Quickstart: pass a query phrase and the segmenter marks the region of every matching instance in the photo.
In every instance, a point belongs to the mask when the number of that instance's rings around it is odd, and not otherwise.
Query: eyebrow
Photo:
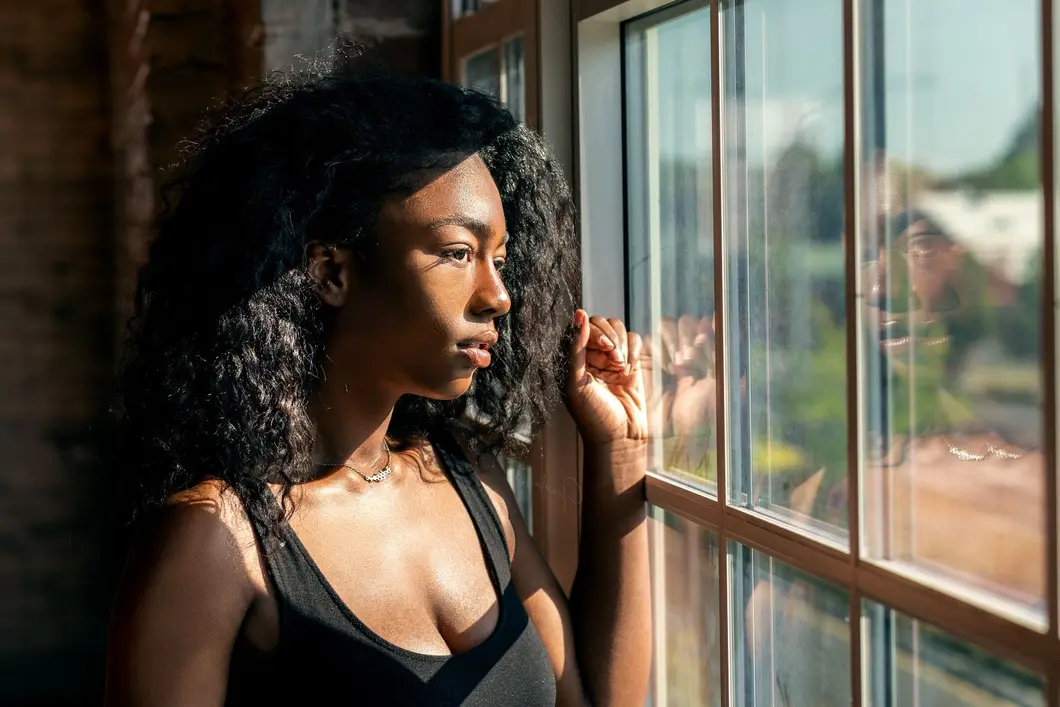
[[[449,226],[459,226],[473,233],[480,241],[484,241],[488,240],[492,230],[490,225],[482,220],[471,217],[460,215],[456,215],[433,221],[429,227],[434,230]],[[506,245],[509,239],[509,234],[506,230],[501,243]]]

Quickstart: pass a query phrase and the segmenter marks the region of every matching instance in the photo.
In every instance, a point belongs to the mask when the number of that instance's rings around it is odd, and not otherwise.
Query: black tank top
[[[453,439],[435,440],[434,449],[470,515],[483,548],[494,589],[501,598],[496,628],[484,642],[465,652],[449,656],[419,654],[391,644],[364,625],[340,599],[288,524],[282,524],[279,543],[265,543],[265,563],[279,595],[279,646],[265,658],[241,643],[233,652],[226,705],[288,705],[293,706],[335,704],[371,707],[440,707],[461,705],[467,707],[554,707],[556,696],[555,678],[548,655],[512,583],[508,548],[500,521],[476,473]],[[265,537],[262,526],[254,524],[259,537]]]

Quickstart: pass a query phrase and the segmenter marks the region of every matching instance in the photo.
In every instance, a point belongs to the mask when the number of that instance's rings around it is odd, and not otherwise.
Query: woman
[[[621,322],[574,312],[572,287],[578,264],[570,195],[559,167],[540,140],[486,96],[430,80],[311,72],[268,82],[236,101],[194,147],[139,281],[132,355],[123,379],[123,464],[137,499],[139,536],[116,605],[108,667],[108,705],[341,704],[386,705],[643,705],[649,671],[650,613],[643,493],[646,427],[637,339]],[[569,603],[532,541],[497,460],[518,427],[542,421],[562,391],[585,442],[581,560]]]

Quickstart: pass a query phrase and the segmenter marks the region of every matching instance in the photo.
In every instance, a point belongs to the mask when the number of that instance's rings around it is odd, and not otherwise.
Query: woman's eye
[[[471,254],[471,248],[461,248],[447,251],[443,254],[446,258],[463,262],[470,260]]]
[[[503,269],[506,263],[506,260],[502,258],[494,259],[494,267],[499,271]]]

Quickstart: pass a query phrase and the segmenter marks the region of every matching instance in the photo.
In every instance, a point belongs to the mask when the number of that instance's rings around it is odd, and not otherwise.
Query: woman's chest
[[[435,485],[416,494],[405,494],[402,503],[371,502],[345,506],[319,504],[291,518],[292,546],[281,548],[281,556],[294,563],[301,563],[306,571],[294,574],[302,585],[298,592],[332,601],[343,615],[380,639],[407,651],[435,655],[465,652],[486,640],[494,631],[500,615],[499,595],[490,561],[471,515],[453,488],[448,483]],[[274,646],[280,629],[278,603],[281,599],[273,586],[248,616],[247,632],[260,647]]]

